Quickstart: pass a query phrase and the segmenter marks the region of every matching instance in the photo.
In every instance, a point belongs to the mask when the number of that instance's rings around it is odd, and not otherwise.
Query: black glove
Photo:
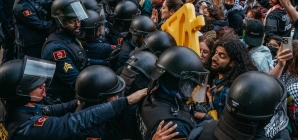
[[[201,104],[197,104],[195,107],[195,111],[197,112],[208,113],[209,109],[210,111],[211,109],[210,105],[209,105],[205,103],[199,103]]]
[[[121,51],[121,47],[122,46],[118,45],[117,46],[110,54],[109,61],[111,61],[117,57],[118,56],[120,51]]]

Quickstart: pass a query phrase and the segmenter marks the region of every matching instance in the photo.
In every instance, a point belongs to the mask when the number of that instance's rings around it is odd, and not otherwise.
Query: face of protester
[[[207,9],[206,7],[203,11],[203,14],[208,17],[210,16],[210,13]]]
[[[210,56],[210,51],[208,47],[205,42],[201,42],[199,43],[200,47],[201,59],[204,65],[205,64],[207,63]]]
[[[225,2],[224,0],[225,4],[230,5],[234,5],[235,0],[225,0]]]
[[[224,1],[225,7],[227,10],[231,9],[234,5],[235,1],[233,0],[226,0]]]
[[[161,19],[166,19],[170,17],[170,16],[174,14],[174,11],[173,10],[169,10],[167,6],[166,5],[166,0],[163,2],[162,8],[160,9],[161,11]]]
[[[279,49],[279,46],[276,40],[272,39],[268,42],[268,45],[266,46],[273,46],[271,47],[275,48]]]
[[[221,46],[217,46],[214,56],[212,58],[212,62],[211,69],[218,72],[219,73],[224,74],[230,70],[231,66],[231,61],[229,56],[225,49]]]
[[[64,31],[65,32],[69,35],[72,36],[74,36],[74,37],[79,35],[80,33],[80,29],[81,23],[78,18],[64,18],[63,21],[64,26],[65,24]]]
[[[46,92],[45,88],[46,84],[45,83],[43,84],[31,92],[30,92],[29,96],[30,94],[31,100],[32,101],[38,102],[41,101],[45,96],[46,98]]]

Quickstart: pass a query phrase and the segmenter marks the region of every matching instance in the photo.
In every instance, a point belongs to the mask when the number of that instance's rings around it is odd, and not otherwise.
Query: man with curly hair
[[[230,86],[235,79],[240,75],[248,71],[256,70],[258,69],[254,66],[250,56],[240,40],[238,39],[234,39],[230,37],[223,37],[215,43],[215,47],[211,53],[212,59],[210,60],[211,66],[211,71],[215,77],[213,81],[214,86],[208,90],[207,94],[210,104],[213,105],[214,109],[217,110],[219,116],[221,115],[225,105],[225,101],[228,93],[230,89]]]

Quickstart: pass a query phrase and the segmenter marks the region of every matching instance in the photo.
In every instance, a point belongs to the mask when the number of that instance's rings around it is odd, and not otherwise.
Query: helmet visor
[[[67,19],[71,19],[72,17],[72,19],[76,18],[79,20],[77,21],[85,20],[89,17],[85,9],[82,4],[78,1],[76,2],[74,2],[70,4],[64,8],[58,11],[57,10],[58,15],[58,19],[63,26],[63,27],[67,27],[68,25],[68,20],[64,20]],[[65,18],[66,17],[68,18]]]
[[[17,94],[21,96],[29,96],[30,91],[31,92],[40,86],[45,83],[47,87],[48,86],[49,86],[51,82],[55,71],[56,65],[54,62],[47,61],[40,59],[29,57],[26,56],[24,59],[24,64],[23,75],[21,79],[20,84],[18,87]]]
[[[182,98],[190,100],[197,102],[204,102],[207,87],[208,77],[209,72],[206,69],[206,72],[196,72],[192,71],[186,72],[185,71],[180,74],[179,88],[179,92]]]

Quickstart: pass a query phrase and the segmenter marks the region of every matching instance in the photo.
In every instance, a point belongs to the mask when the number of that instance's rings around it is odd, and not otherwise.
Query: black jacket
[[[275,35],[283,37],[290,37],[291,33],[292,24],[290,19],[285,10],[283,9],[278,9],[274,10],[268,14],[265,20],[265,41],[269,41],[267,40],[270,36]]]
[[[46,37],[47,37],[49,29],[51,25],[51,21],[46,21],[46,16],[41,5],[37,4],[39,0],[35,1],[31,0],[16,0],[14,5],[13,8],[13,15],[15,20],[16,40],[16,44],[22,46],[29,46],[39,44],[44,42]]]
[[[8,130],[12,136],[11,140],[23,140],[27,139],[34,140],[56,140],[69,139],[75,134],[81,133],[85,129],[91,128],[95,124],[99,124],[114,116],[126,107],[127,107],[128,103],[127,98],[120,98],[110,102],[97,105],[88,108],[82,111],[75,113],[68,113],[74,111],[76,107],[76,100],[69,103],[50,106],[49,108],[50,114],[36,114],[32,112],[24,112],[24,109],[20,109],[13,111],[19,115],[15,116],[13,121],[12,119],[8,125],[8,126],[13,125],[15,121],[19,126],[15,127],[18,128],[13,132]],[[23,115],[27,118],[21,117],[20,115]]]
[[[229,26],[229,24],[228,20],[216,20],[211,23],[214,25],[214,29],[213,30],[218,34],[220,28],[225,26]]]
[[[228,21],[229,23],[229,27],[234,29],[235,32],[240,36],[242,36],[243,24],[244,26],[243,21],[244,17],[245,19],[245,11],[243,10],[234,10],[230,12],[229,12],[227,16]]]

